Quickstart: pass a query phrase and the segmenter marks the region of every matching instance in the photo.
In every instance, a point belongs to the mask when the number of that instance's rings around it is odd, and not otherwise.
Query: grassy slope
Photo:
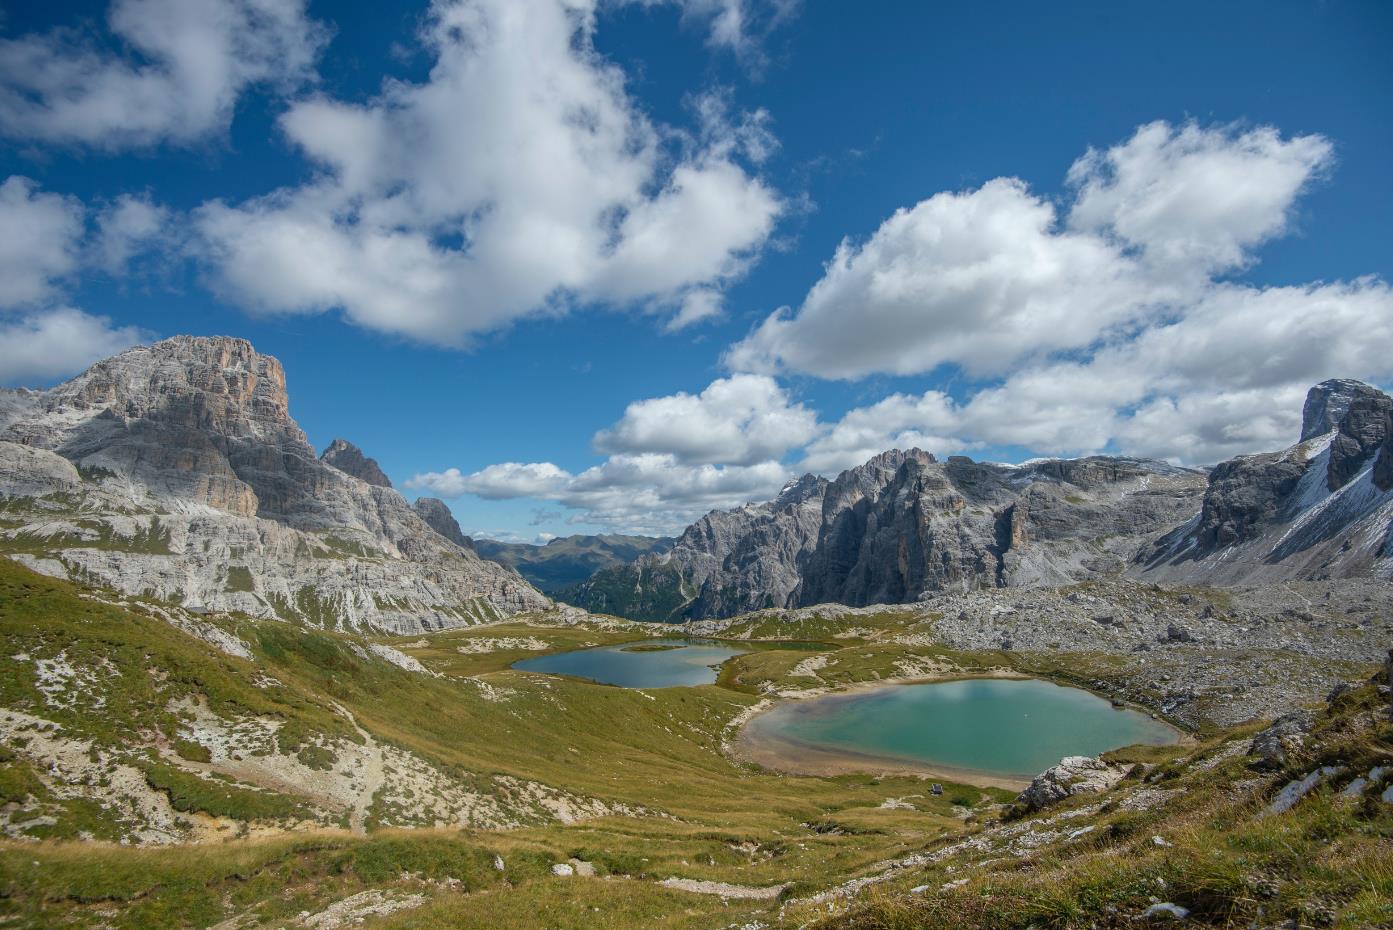
[[[29,926],[202,927],[245,913],[253,926],[312,911],[368,888],[427,895],[425,905],[368,924],[393,927],[646,928],[724,927],[758,919],[781,928],[826,919],[828,927],[866,928],[1123,925],[1156,892],[1190,907],[1212,924],[1253,917],[1252,900],[1268,901],[1269,914],[1301,913],[1334,902],[1370,925],[1389,916],[1388,809],[1342,805],[1322,796],[1289,816],[1259,823],[1250,818],[1271,783],[1231,789],[1252,774],[1235,758],[1204,774],[1157,754],[1166,787],[1185,787],[1184,801],[1164,812],[1102,811],[1077,821],[1097,828],[1087,837],[1023,860],[1001,855],[996,863],[945,862],[906,872],[833,913],[795,900],[876,868],[881,861],[941,846],[975,827],[953,812],[953,801],[983,801],[981,791],[953,785],[939,798],[911,779],[784,777],[736,767],[719,750],[724,727],[769,687],[810,687],[819,681],[788,674],[811,653],[803,649],[761,649],[726,666],[723,687],[637,691],[509,671],[508,665],[534,650],[463,654],[457,648],[476,638],[538,638],[552,650],[636,638],[633,630],[510,623],[390,642],[444,675],[417,675],[355,654],[352,637],[236,617],[216,620],[255,648],[256,662],[225,657],[158,620],[84,599],[80,590],[0,561],[0,629],[7,651],[109,664],[105,706],[53,707],[26,673],[0,675],[0,703],[52,719],[103,744],[128,745],[136,728],[172,735],[177,724],[169,700],[197,693],[222,713],[280,716],[304,733],[354,734],[332,705],[349,708],[366,731],[455,772],[514,775],[666,814],[534,825],[505,832],[376,830],[361,838],[329,829],[200,847],[196,857],[179,848],[130,848],[59,840],[0,843],[0,916]],[[1107,656],[973,654],[845,636],[849,628],[908,629],[906,614],[734,631],[840,645],[819,675],[836,684],[894,675],[897,661],[910,659],[968,670],[1007,666],[1065,675],[1104,675]],[[1388,733],[1352,729],[1372,689],[1347,698],[1323,739],[1325,752],[1362,765],[1393,754]],[[761,886],[792,882],[786,913],[766,902],[734,902],[662,888],[655,881],[671,876]],[[21,793],[39,777],[16,756],[6,761],[0,786]],[[601,878],[554,878],[549,865],[573,856],[595,863]],[[59,838],[102,823],[102,810],[73,811]],[[970,884],[948,892],[906,895],[908,888],[966,876]],[[1255,898],[1249,885],[1258,873],[1279,882],[1275,899]],[[882,809],[883,800],[909,797],[912,809]],[[1192,752],[1202,755],[1226,736],[1216,732]],[[249,684],[262,673],[282,683],[269,689]],[[1160,832],[1173,846],[1150,844]]]
[[[99,745],[132,746],[140,729],[173,740],[179,721],[169,702],[201,693],[219,713],[277,716],[306,731],[352,732],[331,705],[346,706],[375,738],[410,750],[450,771],[513,775],[664,813],[667,817],[623,817],[532,827],[501,834],[423,831],[392,837],[391,853],[380,851],[390,834],[250,841],[201,848],[197,858],[176,850],[99,848],[86,844],[0,844],[0,912],[24,921],[127,926],[199,926],[261,900],[264,916],[349,894],[373,879],[356,878],[358,857],[399,857],[405,872],[417,843],[490,862],[495,853],[537,865],[507,875],[516,886],[484,901],[455,901],[439,907],[530,913],[541,890],[521,890],[532,879],[564,896],[572,893],[540,867],[579,854],[603,870],[655,879],[673,876],[760,885],[794,880],[812,887],[936,836],[963,829],[946,799],[925,800],[918,811],[879,811],[884,797],[914,793],[918,782],[786,778],[741,770],[720,754],[718,741],[726,723],[755,699],[717,687],[642,692],[501,670],[509,656],[452,656],[451,636],[523,633],[548,639],[554,649],[624,637],[598,630],[493,627],[430,639],[442,668],[463,659],[504,698],[491,701],[471,679],[418,675],[354,655],[348,637],[277,623],[235,619],[219,620],[256,649],[256,663],[223,656],[154,618],[83,599],[79,589],[0,561],[0,629],[8,652],[40,657],[63,655],[75,666],[108,663],[105,706],[54,707],[47,703],[27,665],[3,678],[3,705],[45,717]],[[614,901],[616,908],[649,899],[670,910],[674,896],[696,914],[730,913],[716,898],[678,894],[644,881]],[[72,836],[101,818],[101,811],[85,809],[58,836]],[[856,824],[853,830],[820,833],[803,826],[842,817]],[[265,690],[249,683],[262,673],[282,684]],[[8,780],[22,789],[40,773],[28,771]],[[635,916],[632,926],[651,926],[648,916]]]

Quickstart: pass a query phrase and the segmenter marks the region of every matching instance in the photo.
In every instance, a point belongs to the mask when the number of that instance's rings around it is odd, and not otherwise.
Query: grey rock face
[[[344,439],[334,439],[320,456],[321,461],[369,484],[381,487],[392,487],[391,481],[379,466],[376,460],[365,456],[359,448]]]
[[[105,360],[51,391],[0,393],[0,494],[17,525],[3,529],[8,548],[51,573],[83,577],[128,593],[154,596],[200,610],[239,610],[254,616],[292,618],[321,625],[412,631],[469,623],[545,606],[550,602],[515,574],[439,536],[392,488],[371,484],[319,460],[289,411],[281,364],[239,339],[177,337]]]
[[[275,359],[258,355],[244,339],[175,337],[150,347],[137,348],[98,363],[79,376],[51,390],[27,395],[24,405],[8,405],[0,438],[56,453],[72,462],[129,476],[157,494],[201,504],[245,516],[287,516],[316,494],[314,456],[299,428],[289,418],[283,369]]]
[[[1201,544],[1212,551],[1256,538],[1281,510],[1295,490],[1308,464],[1303,457],[1279,455],[1275,457],[1253,457],[1221,463],[1212,474],[1202,513]]]
[[[1258,767],[1274,770],[1283,769],[1301,749],[1313,726],[1314,716],[1309,711],[1299,710],[1284,715],[1278,718],[1267,728],[1255,736],[1250,746],[1249,754],[1256,757]]]
[[[1001,586],[1056,585],[1118,569],[1146,536],[1172,524],[1194,506],[1203,478],[1197,473],[1151,462],[1100,458],[1041,462],[1018,468],[981,463],[956,455],[943,464],[922,453],[880,458],[871,470],[884,484],[865,484],[866,476],[857,476],[851,495],[842,494],[843,477],[835,481],[824,510],[824,531],[798,597],[803,605],[831,600],[853,604],[913,600],[932,593]]]
[[[1035,777],[1027,788],[1016,799],[1030,810],[1038,810],[1077,794],[1102,792],[1112,788],[1126,776],[1128,768],[1108,764],[1097,758],[1078,756],[1064,758],[1056,765]]]
[[[682,535],[673,550],[673,558],[688,567],[692,584],[700,590],[690,609],[690,616],[727,616],[767,607],[789,606],[795,599],[805,561],[815,549],[828,482],[809,474],[787,486],[774,501],[730,512],[709,514]]]
[[[1337,491],[1355,477],[1371,457],[1378,456],[1375,469],[1374,484],[1381,491],[1387,491],[1393,484],[1388,478],[1390,470],[1386,465],[1393,454],[1393,398],[1370,389],[1352,398],[1330,445],[1330,456],[1327,471],[1327,485],[1330,491]]]
[[[800,565],[816,541],[826,480],[809,475],[789,484],[775,500],[708,514],[689,527],[666,552],[644,556],[629,564],[599,570],[587,581],[560,596],[590,610],[641,619],[671,622],[695,617],[726,616],[754,609],[788,605],[800,580]]]
[[[669,553],[598,574],[575,598],[584,607],[651,619],[695,619],[728,616],[745,611],[833,602],[855,606],[912,601],[934,593],[1000,586],[1060,584],[1121,569],[1143,543],[1195,510],[1205,482],[1201,473],[1152,462],[1104,458],[1040,462],[1019,468],[952,457],[945,463],[918,449],[886,452],[828,482],[810,475],[787,487],[775,501],[709,514],[687,529]],[[651,609],[655,580],[682,596],[661,600],[661,616],[624,609],[637,603]],[[633,592],[628,602],[616,592]]]
[[[414,509],[430,527],[442,536],[459,546],[473,550],[475,549],[473,540],[464,534],[449,508],[441,499],[429,497],[422,497],[417,499],[413,505]]]
[[[1393,399],[1360,381],[1327,381],[1310,389],[1305,405],[1301,442],[1281,451],[1240,457],[1218,465],[1212,471],[1199,516],[1166,535],[1140,557],[1134,574],[1156,580],[1217,584],[1241,584],[1299,579],[1387,576],[1393,564]]]
[[[1321,383],[1311,388],[1303,406],[1303,423],[1299,442],[1305,442],[1336,430],[1348,411],[1352,401],[1358,397],[1377,392],[1362,382],[1346,379],[1333,379]]]

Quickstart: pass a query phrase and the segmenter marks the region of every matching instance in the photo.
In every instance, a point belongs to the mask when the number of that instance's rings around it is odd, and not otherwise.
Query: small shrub
[[[329,748],[316,744],[304,744],[296,754],[297,759],[303,764],[309,768],[321,771],[328,771],[332,769],[337,760],[336,754]]]
[[[200,763],[211,763],[211,751],[201,744],[190,740],[176,739],[173,746],[176,754],[180,757],[188,761]]]
[[[168,795],[171,804],[176,810],[187,813],[199,812],[243,821],[286,819],[306,816],[308,812],[301,803],[284,795],[232,787],[183,772],[162,763],[150,762],[142,765],[147,782],[152,788]]]

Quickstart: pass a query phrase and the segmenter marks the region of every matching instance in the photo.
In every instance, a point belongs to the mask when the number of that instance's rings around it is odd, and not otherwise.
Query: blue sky
[[[445,495],[468,532],[519,538],[600,530],[671,531],[707,509],[766,497],[803,469],[831,474],[893,444],[1002,460],[1108,451],[1203,463],[1292,441],[1304,387],[1327,376],[1393,381],[1393,303],[1387,286],[1393,231],[1392,9],[1387,3],[803,4],[751,0],[455,2],[351,6],[283,0],[117,0],[113,3],[5,4],[0,49],[0,313],[0,382],[42,386],[130,343],[180,333],[241,335],[286,364],[294,414],[318,448],[343,435],[377,458],[404,492]]]

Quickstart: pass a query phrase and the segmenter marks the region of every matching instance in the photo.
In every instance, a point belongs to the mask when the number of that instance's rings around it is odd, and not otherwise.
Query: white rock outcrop
[[[1073,756],[1063,758],[1059,763],[1035,777],[1027,788],[1016,799],[1032,810],[1038,810],[1077,794],[1102,792],[1111,789],[1125,777],[1131,767],[1112,765],[1094,757]]]
[[[7,548],[40,570],[174,603],[194,611],[234,611],[337,628],[412,632],[466,625],[551,605],[519,575],[438,534],[392,487],[355,476],[342,455],[321,461],[290,414],[284,373],[278,361],[255,351],[245,340],[222,337],[177,337],[123,353],[48,391],[0,391],[0,491],[11,525],[2,530]]]

